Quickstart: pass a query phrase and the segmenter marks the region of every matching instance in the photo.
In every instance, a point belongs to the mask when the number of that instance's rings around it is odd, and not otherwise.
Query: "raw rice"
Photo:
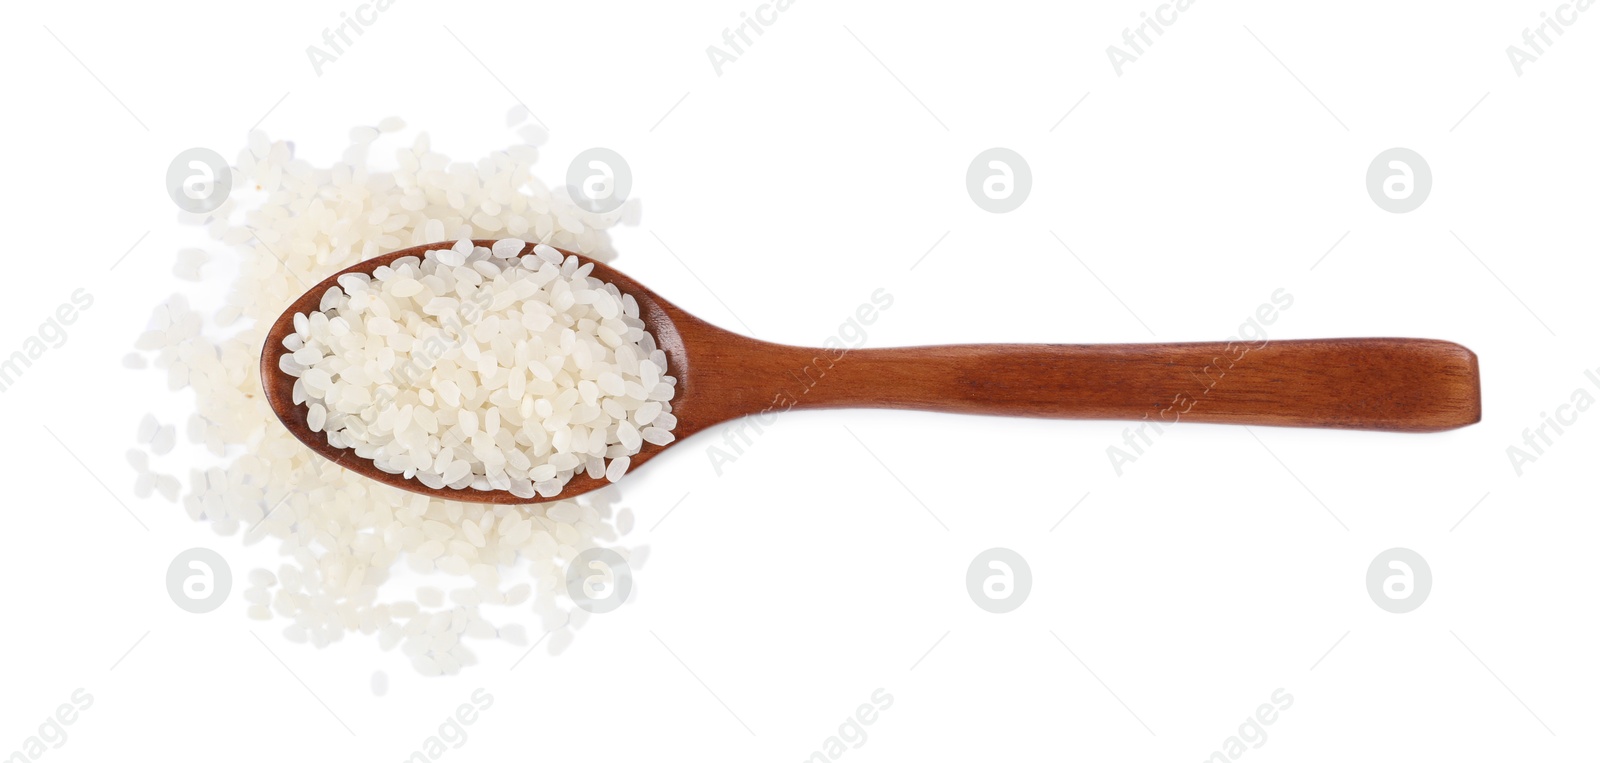
[[[637,301],[590,274],[593,267],[541,244],[524,258],[525,241],[505,238],[486,248],[465,240],[376,268],[372,276],[347,274],[320,299],[321,310],[294,316],[296,331],[285,337],[279,368],[295,378],[294,401],[308,405],[307,425],[335,447],[349,448],[385,472],[403,475],[431,488],[507,490],[520,498],[554,497],[579,470],[617,482],[645,443],[635,422],[670,433],[675,378],[667,374],[667,359],[640,319]]]
[[[610,491],[545,504],[512,506],[434,500],[375,483],[317,457],[286,432],[263,401],[257,363],[267,328],[290,301],[327,275],[383,252],[440,240],[516,237],[610,260],[609,227],[638,217],[636,200],[608,213],[590,213],[531,175],[538,149],[516,144],[472,162],[455,162],[433,150],[425,134],[394,148],[392,168],[370,167],[367,154],[394,139],[405,123],[393,117],[379,122],[376,140],[363,129],[338,162],[319,165],[294,156],[291,144],[254,132],[233,164],[231,197],[212,213],[179,217],[202,227],[213,241],[203,262],[226,258],[237,275],[228,289],[210,282],[203,289],[226,293],[225,303],[207,317],[177,294],[155,308],[125,365],[162,373],[169,388],[185,390],[194,410],[182,427],[187,445],[167,457],[187,464],[180,500],[188,516],[280,560],[272,568],[249,571],[245,615],[279,623],[284,640],[321,647],[358,633],[399,652],[422,674],[454,673],[478,661],[477,645],[497,640],[525,646],[529,613],[549,652],[560,651],[589,615],[564,598],[566,566],[582,551],[603,545],[621,554],[635,571],[644,564],[644,549],[619,546]],[[142,423],[129,458],[141,498],[158,490],[148,448],[161,428],[152,418],[153,429]],[[415,585],[419,574],[449,593],[425,604],[400,585]],[[183,271],[199,270],[195,257],[185,254]],[[507,120],[513,127],[528,117],[521,109]]]

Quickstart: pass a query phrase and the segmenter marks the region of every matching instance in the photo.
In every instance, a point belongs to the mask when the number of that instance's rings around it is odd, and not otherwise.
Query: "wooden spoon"
[[[1461,345],[1438,340],[1387,338],[1095,345],[960,345],[873,349],[812,349],[768,343],[720,329],[682,310],[623,273],[579,255],[580,262],[594,264],[593,275],[636,299],[642,320],[668,358],[668,373],[678,378],[673,407],[676,440],[664,447],[647,444],[631,460],[630,473],[666,449],[715,424],[754,414],[763,425],[774,412],[808,408],[892,408],[961,413],[1054,418],[1135,420],[1164,424],[1184,422],[1429,432],[1458,428],[1480,421],[1480,389],[1476,355]],[[341,274],[373,271],[398,259],[453,246],[448,242],[409,248],[366,260],[325,279],[291,304],[268,331],[259,367],[267,402],[289,431],[309,448],[341,466],[388,485],[444,499],[503,504],[526,504],[569,498],[610,484],[578,472],[557,497],[524,499],[502,490],[431,489],[414,479],[383,472],[351,450],[334,447],[306,425],[307,406],[292,402],[293,377],[279,370],[279,362],[296,313],[311,314]]]

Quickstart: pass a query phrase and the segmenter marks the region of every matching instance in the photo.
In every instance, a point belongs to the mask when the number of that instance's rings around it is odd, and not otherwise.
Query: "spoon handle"
[[[834,350],[773,346],[765,358],[738,371],[757,411],[794,408],[895,408],[977,414],[1075,419],[1147,420],[1157,424],[1192,422],[1424,432],[1461,428],[1481,419],[1477,357],[1462,345],[1436,340],[1383,338],[1104,345],[958,345],[880,349]]]

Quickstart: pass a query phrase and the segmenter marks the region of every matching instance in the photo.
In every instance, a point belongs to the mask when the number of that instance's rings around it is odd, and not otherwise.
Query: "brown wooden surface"
[[[594,275],[638,300],[642,319],[668,357],[669,372],[680,380],[672,404],[679,423],[673,445],[711,425],[753,414],[762,425],[781,411],[803,408],[896,408],[960,413],[1076,419],[1148,420],[1157,423],[1190,422],[1428,432],[1459,428],[1480,421],[1480,399],[1477,357],[1463,346],[1438,340],[1387,338],[1104,345],[961,345],[858,350],[802,348],[763,342],[720,329],[690,315],[618,271],[580,256],[583,262],[594,262]],[[315,452],[369,478],[411,491],[454,500],[515,504],[565,499],[609,484],[578,473],[555,499],[522,499],[502,491],[430,489],[416,481],[378,471],[370,461],[333,446],[306,426],[307,407],[292,404],[293,378],[278,370],[283,339],[293,331],[293,314],[315,312],[323,294],[345,272],[370,272],[399,258],[451,246],[448,242],[398,251],[362,262],[324,280],[292,303],[269,330],[260,361],[266,399],[288,430]],[[664,449],[647,443],[632,459],[630,474]]]

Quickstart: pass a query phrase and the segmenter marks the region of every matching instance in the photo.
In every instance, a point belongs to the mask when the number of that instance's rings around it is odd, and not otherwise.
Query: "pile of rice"
[[[278,367],[294,378],[293,400],[308,407],[307,425],[335,447],[348,448],[386,473],[403,475],[430,488],[504,490],[524,499],[556,496],[581,466],[591,478],[618,481],[645,442],[662,446],[673,440],[671,404],[676,382],[667,372],[667,357],[643,325],[635,298],[592,276],[593,266],[541,243],[525,258],[526,241],[504,238],[485,248],[466,240],[375,268],[373,274],[347,273],[322,295],[319,310],[293,316],[295,331],[286,336]]]
[[[178,295],[158,306],[125,365],[161,369],[171,389],[191,391],[194,411],[186,426],[187,439],[208,449],[215,465],[190,469],[180,500],[190,517],[249,545],[274,539],[283,558],[276,570],[255,569],[243,594],[253,619],[281,621],[286,639],[324,646],[356,631],[402,651],[423,674],[453,673],[476,660],[462,639],[495,639],[524,644],[528,629],[514,613],[532,611],[553,652],[564,647],[587,613],[564,597],[566,565],[586,548],[609,547],[638,569],[644,552],[615,545],[632,524],[627,509],[613,514],[610,491],[541,505],[503,506],[435,500],[375,483],[324,460],[300,444],[281,426],[262,398],[257,362],[269,325],[298,295],[332,273],[384,252],[441,240],[518,237],[609,260],[612,255],[606,229],[638,216],[634,200],[609,213],[590,213],[532,177],[537,145],[516,145],[467,164],[432,151],[425,133],[395,151],[393,169],[369,169],[367,153],[405,125],[395,118],[354,130],[342,161],[323,167],[294,157],[291,144],[254,132],[234,165],[232,194],[211,215],[182,215],[219,243],[210,255],[186,252],[179,258],[179,276],[204,280],[205,264],[234,258],[240,266],[223,308],[203,316]],[[153,458],[166,453],[166,424],[140,431],[141,446],[130,452],[142,494],[168,493],[175,475],[161,474]],[[391,580],[401,563],[437,579],[407,591]],[[491,623],[486,607],[513,607],[503,622]]]

